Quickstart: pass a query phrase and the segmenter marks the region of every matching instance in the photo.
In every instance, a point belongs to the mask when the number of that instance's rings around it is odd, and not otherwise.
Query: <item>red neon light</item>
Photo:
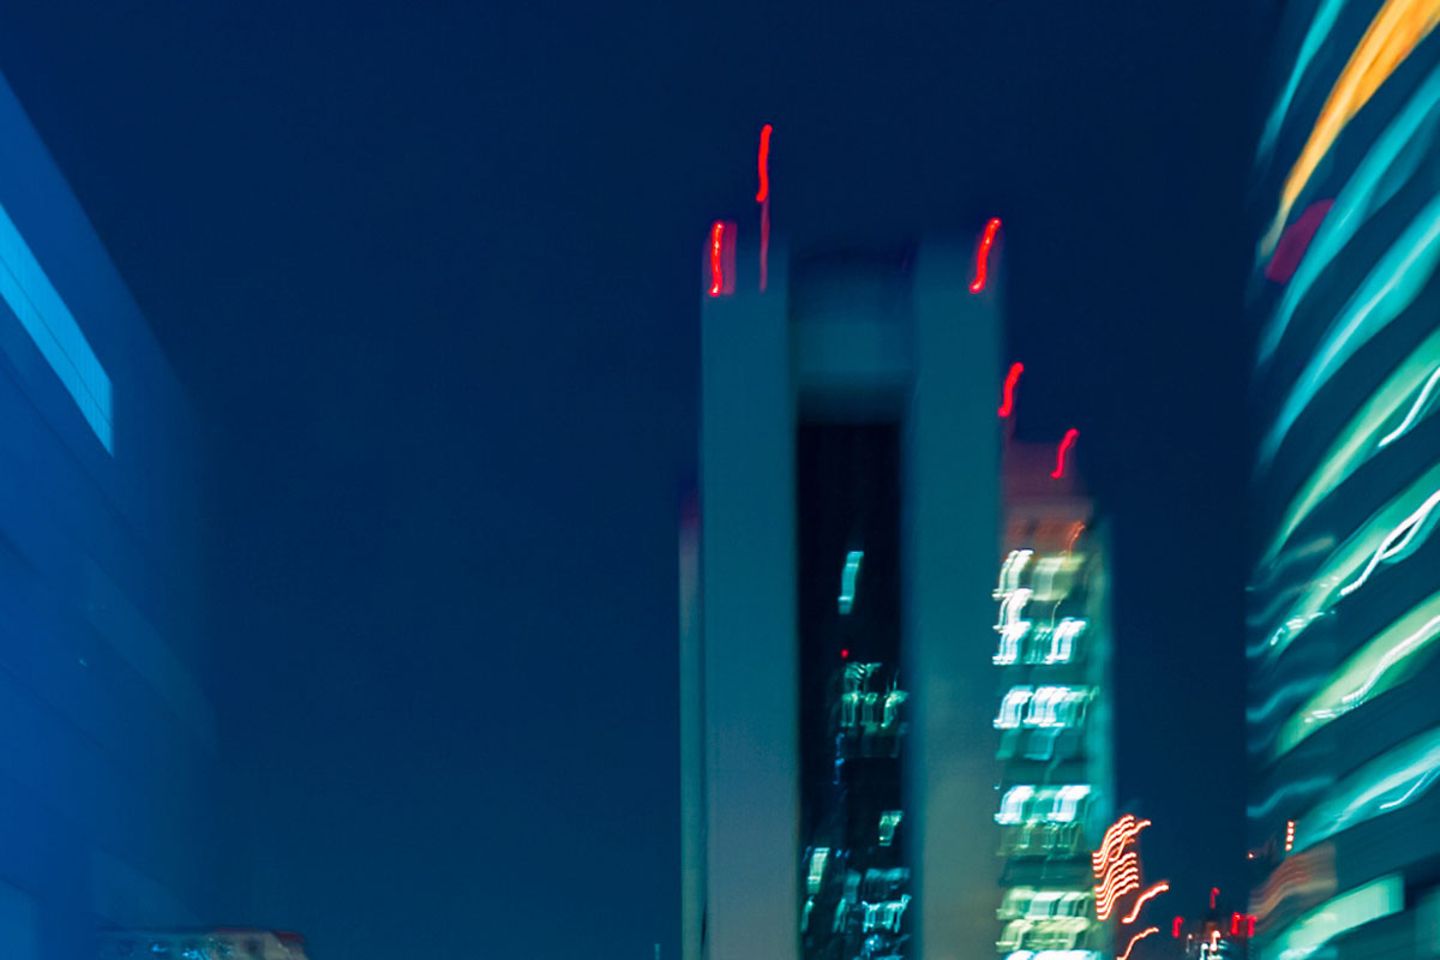
[[[1245,915],[1245,919],[1247,927],[1246,933],[1246,937],[1253,939],[1255,935],[1256,926],[1258,917],[1251,915]]]
[[[717,221],[712,225],[710,239],[710,255],[711,283],[709,295],[713,297],[719,297],[725,290],[725,279],[723,267],[723,258],[725,226],[724,221]]]
[[[1334,199],[1326,199],[1312,204],[1283,233],[1273,255],[1264,272],[1265,277],[1272,282],[1283,284],[1291,279],[1325,217],[1333,205]]]
[[[1018,380],[1024,371],[1024,364],[1016,361],[1010,368],[1004,382],[1002,397],[1002,403],[998,410],[998,417],[1007,418],[1011,416],[1014,410],[1015,391]]]
[[[1184,920],[1183,916],[1176,916],[1172,923],[1172,939],[1179,939],[1183,928]]]
[[[848,648],[842,648],[840,652],[841,659],[848,659],[849,655],[849,651]]]
[[[761,128],[757,164],[759,185],[755,199],[757,203],[763,203],[769,199],[769,178],[768,165],[770,149],[770,140],[773,130],[772,125],[767,123]]]
[[[1220,889],[1217,887],[1212,887],[1209,899],[1210,909],[1215,910],[1217,899],[1220,893]]]
[[[1079,437],[1079,429],[1071,428],[1066,431],[1058,448],[1055,470],[1051,474],[1052,479],[1063,479],[1066,467],[1067,454]]]
[[[1241,920],[1242,918],[1240,913],[1234,912],[1232,914],[1230,926],[1230,936],[1239,936]]]
[[[988,264],[990,252],[1001,225],[1001,219],[992,217],[987,223],[976,255],[975,275],[969,289],[972,294],[978,294],[984,290],[988,279]]]

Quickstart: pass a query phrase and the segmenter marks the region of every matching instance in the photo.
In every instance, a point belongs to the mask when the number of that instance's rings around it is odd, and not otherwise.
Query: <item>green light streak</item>
[[[1328,723],[1405,681],[1422,663],[1421,653],[1433,653],[1433,641],[1440,636],[1440,593],[1436,593],[1401,617],[1344,662],[1322,689],[1296,712],[1281,729],[1274,750],[1274,756],[1282,755]]]

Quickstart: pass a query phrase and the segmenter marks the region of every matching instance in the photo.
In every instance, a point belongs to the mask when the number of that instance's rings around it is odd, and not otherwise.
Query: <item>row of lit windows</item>
[[[1045,556],[1035,559],[1033,549],[1012,550],[1003,563],[994,596],[998,601],[1021,589],[1027,589],[1034,600],[1042,602],[1058,602],[1070,594],[1084,561],[1083,555],[1068,553]]]
[[[1008,858],[1056,857],[1069,859],[1080,855],[1087,851],[1080,823],[1051,823],[1042,821],[1037,823],[1023,823],[1006,826],[1002,833],[1000,856]]]
[[[1090,890],[1039,889],[1027,886],[1019,886],[1008,890],[997,913],[1000,919],[1007,920],[1024,918],[1037,919],[1056,917],[1089,917],[1093,909],[1093,896]]]
[[[1079,659],[1078,641],[1087,627],[1087,620],[1067,617],[1052,625],[1037,627],[1029,620],[1015,619],[1003,622],[996,627],[1000,640],[992,662],[998,666],[1007,666],[1019,663],[1030,665],[1049,665],[1066,664]]]
[[[897,899],[873,903],[862,902],[853,904],[844,897],[839,900],[831,917],[831,933],[843,933],[852,908],[856,908],[860,916],[860,926],[863,933],[871,933],[881,931],[897,935],[900,931],[905,913],[912,899],[909,894],[904,894]],[[801,918],[801,933],[808,933],[813,917],[815,901],[813,896],[806,899]]]
[[[1013,729],[1022,726],[1032,728],[1073,728],[1083,724],[1086,706],[1093,697],[1093,688],[1067,685],[1047,685],[1037,686],[1021,685],[1010,688],[1003,699],[993,726],[999,729]]]
[[[1093,789],[1086,783],[1058,786],[1018,785],[1010,788],[1002,798],[1000,810],[995,816],[996,822],[1005,825],[1045,822],[1052,823],[1072,823],[1081,820],[1084,807]]]
[[[1043,950],[1073,950],[1088,946],[1087,936],[1097,926],[1095,922],[1085,917],[1059,917],[1039,920],[1019,919],[1006,923],[996,945],[1000,951],[1012,951],[1024,949]]]

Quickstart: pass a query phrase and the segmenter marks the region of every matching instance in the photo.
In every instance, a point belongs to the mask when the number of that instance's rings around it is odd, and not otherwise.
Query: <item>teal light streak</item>
[[[77,322],[7,212],[0,206],[0,295],[13,312],[30,338],[71,396],[90,427],[107,451],[113,453],[112,384]]]
[[[1325,0],[1316,14],[1303,40],[1286,86],[1273,107],[1258,145],[1257,157],[1266,157],[1271,152],[1305,71],[1329,34],[1347,0]]]
[[[1436,68],[1381,134],[1350,176],[1308,247],[1260,339],[1256,365],[1263,366],[1271,359],[1300,303],[1337,254],[1375,211],[1384,204],[1426,159],[1440,116],[1440,67]]]
[[[1385,254],[1331,326],[1322,344],[1290,391],[1280,413],[1259,450],[1262,465],[1269,465],[1296,421],[1318,392],[1352,355],[1408,307],[1420,293],[1440,258],[1440,195],[1436,195],[1421,211]]]
[[[1440,727],[1417,736],[1363,766],[1340,782],[1330,794],[1297,820],[1295,850],[1299,852],[1322,842],[1351,827],[1410,805],[1424,795],[1433,785],[1440,772]]]
[[[853,609],[856,593],[858,576],[864,555],[864,551],[854,550],[848,552],[842,572],[842,580],[841,589],[838,599],[838,607],[840,615],[848,615]]]

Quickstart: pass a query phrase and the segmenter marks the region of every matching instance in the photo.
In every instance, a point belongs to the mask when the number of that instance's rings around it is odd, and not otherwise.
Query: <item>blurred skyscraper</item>
[[[993,596],[998,606],[993,663],[1002,683],[993,725],[999,733],[1000,795],[997,814],[1002,859],[999,952],[1018,960],[1038,951],[1068,951],[1068,958],[1097,957],[1110,951],[1112,928],[1139,887],[1138,868],[1131,883],[1112,883],[1102,897],[1095,892],[1106,872],[1091,860],[1113,815],[1112,733],[1108,692],[1109,655],[1105,539],[1073,465],[1060,459],[1069,449],[1011,442],[1004,447],[1004,557]],[[1128,855],[1117,847],[1114,862]]]
[[[977,279],[977,245],[929,243],[896,255],[818,258],[792,263],[780,247],[770,252],[767,290],[761,293],[756,248],[734,250],[734,225],[716,224],[706,256],[706,295],[702,315],[702,393],[699,504],[688,532],[682,646],[683,955],[686,960],[849,960],[854,957],[984,958],[994,954],[998,892],[994,718],[994,582],[999,520],[999,284]]]
[[[1252,421],[1257,432],[1253,511],[1256,534],[1248,635],[1251,858],[1260,871],[1249,912],[1258,917],[1255,951],[1265,958],[1431,956],[1440,951],[1440,790],[1440,641],[1440,416],[1440,284],[1434,272],[1440,256],[1440,64],[1440,4],[1432,0],[1314,0],[1271,5],[1274,50],[1254,178],[1257,249],[1249,300],[1258,335]]]
[[[10,960],[94,956],[97,926],[194,922],[209,906],[219,872],[213,858],[216,726],[201,684],[205,652],[197,624],[198,539],[193,424],[174,377],[129,293],[9,87],[0,84],[0,356],[0,717],[6,740],[0,764],[0,955]]]

